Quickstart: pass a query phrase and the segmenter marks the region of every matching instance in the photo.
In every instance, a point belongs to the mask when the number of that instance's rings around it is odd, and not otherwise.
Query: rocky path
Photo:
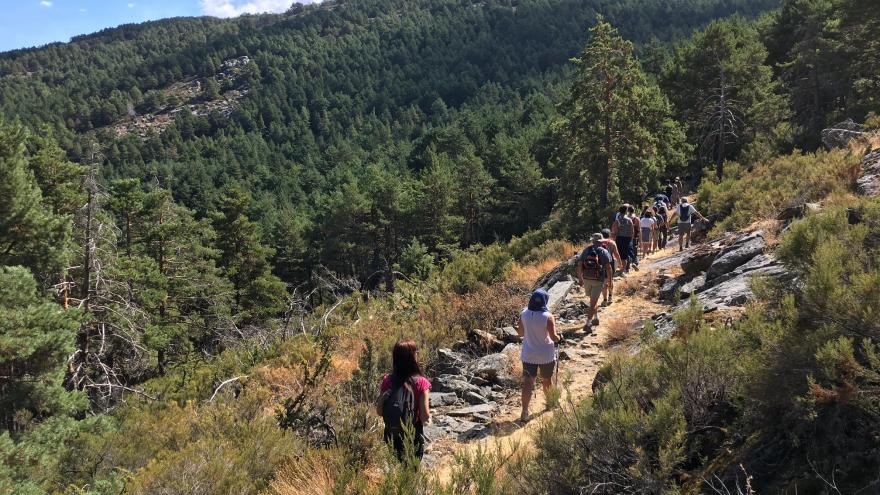
[[[643,260],[641,270],[616,279],[614,304],[601,309],[599,326],[589,335],[583,332],[588,301],[580,288],[563,280],[552,285],[559,290],[550,307],[556,315],[559,327],[567,339],[561,350],[558,384],[562,392],[561,407],[553,411],[546,411],[544,393],[537,391],[529,408],[533,419],[524,426],[519,420],[521,398],[517,380],[521,370],[518,360],[518,339],[508,334],[512,329],[500,330],[498,348],[507,339],[508,343],[498,352],[477,359],[475,364],[462,364],[459,377],[477,381],[474,389],[463,393],[440,380],[439,392],[433,393],[434,423],[425,430],[431,440],[424,463],[441,479],[448,479],[454,454],[474,452],[479,448],[490,449],[501,448],[506,454],[516,445],[527,448],[535,431],[554,414],[564,414],[590,394],[596,373],[610,352],[628,352],[638,335],[638,329],[645,320],[668,311],[668,306],[659,302],[657,275],[666,269],[663,260],[678,256],[671,241],[667,249],[653,254]],[[499,367],[508,366],[508,370],[491,376],[483,372],[481,363]],[[475,397],[481,384],[484,392],[491,385],[486,397]],[[461,404],[460,396],[472,404]],[[501,363],[484,363],[493,359]],[[481,335],[489,340],[493,335]],[[497,353],[508,357],[499,359]]]

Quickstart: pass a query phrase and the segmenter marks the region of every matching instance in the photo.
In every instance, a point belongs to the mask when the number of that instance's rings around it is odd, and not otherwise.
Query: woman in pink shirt
[[[380,399],[378,405],[378,411],[385,423],[384,438],[386,442],[391,442],[399,459],[403,460],[405,449],[405,424],[411,422],[415,430],[413,451],[420,460],[424,453],[424,425],[430,422],[429,393],[431,386],[430,381],[424,377],[417,359],[417,344],[411,340],[396,342],[392,352],[392,372],[384,375],[380,387]]]

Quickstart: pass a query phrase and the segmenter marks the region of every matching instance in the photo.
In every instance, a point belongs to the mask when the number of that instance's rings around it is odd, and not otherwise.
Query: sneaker
[[[598,326],[600,323],[600,321],[598,317],[594,317],[592,321],[591,322],[591,326]]]
[[[609,294],[608,299],[607,298],[608,305],[611,305],[613,302],[613,295]]]
[[[590,321],[587,321],[584,326],[583,329],[585,333],[590,334],[592,331],[592,325]]]
[[[690,242],[687,242],[685,247],[688,248],[690,247]]]
[[[606,299],[603,299],[601,303],[600,302],[600,306],[605,307],[607,307],[609,304],[610,306],[610,301]]]
[[[521,413],[520,420],[521,422],[525,423],[529,422],[531,418],[529,413],[528,411],[524,411]]]

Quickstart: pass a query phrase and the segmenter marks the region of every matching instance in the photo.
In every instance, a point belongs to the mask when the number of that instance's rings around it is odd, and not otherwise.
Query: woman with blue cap
[[[521,357],[523,371],[521,420],[525,422],[529,420],[529,406],[537,375],[540,374],[545,395],[550,386],[556,359],[555,346],[562,338],[556,333],[554,316],[548,311],[549,294],[543,289],[538,289],[531,296],[527,308],[522,311],[517,329],[519,336],[523,338]]]

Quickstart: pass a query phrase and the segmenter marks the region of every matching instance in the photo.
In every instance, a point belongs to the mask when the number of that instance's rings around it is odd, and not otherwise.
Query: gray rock
[[[538,287],[548,288],[561,281],[573,280],[576,272],[577,260],[577,255],[575,255],[558,265],[552,270],[541,277],[538,280],[533,288],[540,288]]]
[[[489,423],[492,421],[491,417],[487,416],[486,415],[477,413],[472,415],[472,418],[481,423]]]
[[[439,372],[445,374],[461,374],[466,365],[467,359],[465,355],[461,353],[453,351],[450,349],[442,348],[437,350],[437,363]]]
[[[429,395],[429,403],[431,407],[436,407],[452,405],[456,403],[458,399],[456,394],[452,392],[431,392]]]
[[[574,285],[574,281],[561,281],[554,284],[548,292],[549,296],[548,308],[550,312],[555,312],[558,307],[559,307]]]
[[[700,301],[704,303],[704,311],[721,310],[741,306],[747,302],[754,299],[754,294],[749,286],[751,279],[755,277],[766,277],[786,280],[794,275],[785,268],[776,262],[767,263],[766,258],[757,261],[751,266],[743,266],[726,280],[702,291],[699,295]]]
[[[500,329],[501,335],[501,340],[507,344],[516,343],[520,343],[520,338],[515,328],[508,326]]]
[[[558,356],[560,361],[564,361],[573,359],[576,355],[576,353],[572,350],[566,349],[562,349],[564,350],[559,351]]]
[[[462,397],[467,403],[472,405],[483,404],[490,402],[487,398],[480,394],[476,393],[472,391],[466,391]]]
[[[685,301],[693,295],[701,290],[705,283],[706,275],[701,275],[693,278],[686,282],[679,287],[680,300]]]
[[[821,135],[822,142],[828,149],[841,148],[846,147],[851,140],[862,137],[864,134],[860,125],[856,123],[850,118],[845,121],[837,124],[830,128],[822,130]]]
[[[782,221],[786,221],[804,217],[805,216],[810,213],[816,212],[821,210],[821,206],[817,203],[803,202],[783,209],[777,216],[777,220]]]
[[[490,333],[479,329],[473,329],[468,332],[468,340],[474,348],[482,352],[498,352],[503,348],[505,344]]]
[[[466,392],[469,391],[480,393],[480,388],[466,381],[464,377],[456,375],[441,375],[434,378],[432,382],[432,390],[436,392],[451,392],[460,397]]]
[[[702,246],[694,250],[684,257],[681,263],[681,267],[686,277],[694,277],[709,269],[718,254],[718,250]]]
[[[457,417],[471,416],[475,414],[489,414],[493,412],[498,408],[497,404],[493,402],[475,405],[458,409],[448,412],[448,416]]]
[[[864,157],[861,162],[862,170],[862,174],[857,180],[857,187],[860,194],[865,196],[874,197],[880,195],[880,149],[873,151]]]
[[[426,438],[430,441],[435,441],[443,437],[447,436],[450,432],[446,429],[432,424],[424,425],[424,434]]]
[[[736,240],[716,257],[709,268],[706,274],[706,281],[711,280],[731,271],[749,261],[753,258],[762,253],[766,245],[761,231],[757,231]]]
[[[589,308],[588,304],[583,301],[578,301],[572,304],[568,304],[559,312],[560,320],[558,321],[575,320],[588,313]]]
[[[512,361],[510,356],[506,353],[494,353],[480,358],[473,363],[471,368],[473,376],[477,376],[491,383],[500,385],[506,387],[513,387],[518,385],[518,380],[512,375]]]

